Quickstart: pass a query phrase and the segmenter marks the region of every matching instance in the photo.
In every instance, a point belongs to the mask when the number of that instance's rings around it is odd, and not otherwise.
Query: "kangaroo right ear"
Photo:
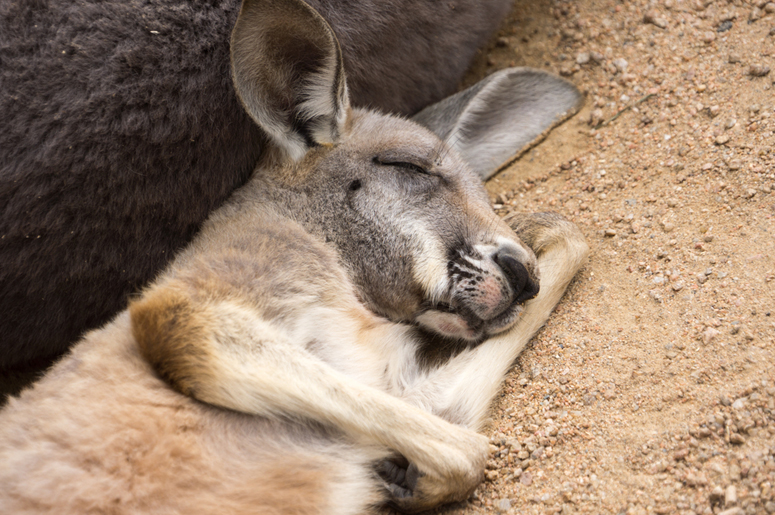
[[[578,111],[583,99],[582,95],[571,83],[543,71],[527,68],[509,68],[495,73],[471,87],[426,108],[412,118],[416,122],[428,128],[458,151],[484,181],[511,161],[549,130]]]
[[[349,111],[349,102],[340,46],[330,26],[317,12],[301,0],[244,0],[231,39],[231,64],[233,81],[238,96],[249,115],[292,160],[299,160],[313,146],[335,144],[342,134]]]

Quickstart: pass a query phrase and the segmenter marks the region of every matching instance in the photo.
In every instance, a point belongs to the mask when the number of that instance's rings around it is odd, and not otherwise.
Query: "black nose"
[[[533,298],[539,293],[540,288],[539,283],[531,278],[525,266],[516,259],[513,255],[503,252],[499,252],[494,255],[493,259],[503,271],[506,277],[513,289],[517,302],[523,302]]]

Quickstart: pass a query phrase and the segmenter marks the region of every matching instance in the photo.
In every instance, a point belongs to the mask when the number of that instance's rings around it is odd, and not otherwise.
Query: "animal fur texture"
[[[0,0],[0,315],[0,373],[4,376],[14,369],[43,365],[63,352],[86,330],[100,326],[126,306],[127,297],[145,286],[195,234],[207,215],[248,179],[265,145],[265,134],[253,124],[238,103],[229,78],[229,35],[240,5],[238,0],[194,2],[187,0]],[[475,52],[490,36],[509,7],[509,0],[457,0],[453,4],[407,0],[309,0],[330,23],[340,42],[354,104],[408,115],[452,92]]]
[[[350,107],[341,51],[334,33],[320,15],[298,0],[245,0],[233,32],[231,50],[234,85],[249,115],[271,138],[252,178],[207,220],[195,239],[130,307],[101,329],[90,332],[40,382],[9,402],[0,415],[0,512],[17,514],[148,513],[371,514],[387,503],[410,513],[466,498],[482,479],[489,446],[479,430],[507,369],[552,311],[589,251],[577,227],[556,214],[518,215],[505,224],[491,210],[482,183],[461,154],[429,130],[409,120]],[[531,77],[524,87],[555,90],[573,100],[559,78],[513,69],[508,80]],[[514,131],[515,125],[507,116],[470,124],[489,134]],[[509,90],[500,86],[473,101],[506,106]],[[440,116],[434,126],[442,134],[455,117]],[[450,109],[470,122],[477,116],[454,104]],[[464,131],[456,140],[478,137],[476,131]],[[482,151],[501,155],[502,149],[485,145]]]

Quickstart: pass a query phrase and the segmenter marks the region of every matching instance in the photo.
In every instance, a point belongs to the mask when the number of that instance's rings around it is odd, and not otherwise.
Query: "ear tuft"
[[[319,14],[301,0],[244,0],[231,38],[231,57],[233,82],[238,96],[249,115],[268,135],[273,143],[283,150],[288,158],[298,161],[312,146],[336,144],[343,133],[349,110],[349,101],[340,46],[331,28]]]

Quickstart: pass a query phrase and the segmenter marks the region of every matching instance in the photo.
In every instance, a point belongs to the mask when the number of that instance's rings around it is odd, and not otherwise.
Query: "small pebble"
[[[724,499],[725,507],[733,507],[738,501],[737,490],[734,485],[729,485],[725,491]]]
[[[577,55],[576,59],[576,63],[580,65],[586,64],[590,61],[591,57],[589,52],[581,52]]]
[[[628,63],[625,59],[621,58],[618,58],[613,61],[613,64],[618,71],[623,73],[627,70],[628,64]]]
[[[727,134],[722,134],[717,137],[714,141],[716,145],[723,145],[729,142],[730,138]]]
[[[724,498],[725,493],[723,488],[720,486],[715,486],[709,495],[709,499],[712,504],[720,503]]]
[[[667,26],[667,22],[665,18],[659,16],[658,11],[649,11],[644,17],[644,22],[652,24],[660,28],[665,29]]]
[[[511,509],[511,503],[509,499],[501,499],[496,503],[496,507],[499,512],[505,512]]]
[[[701,39],[704,43],[709,44],[715,41],[716,37],[716,33],[711,31],[707,31],[702,34]]]
[[[754,77],[762,77],[768,75],[770,72],[770,66],[758,64],[754,64],[749,67],[748,74]]]
[[[733,481],[740,481],[742,472],[739,466],[738,466],[734,464],[729,467],[729,478]]]
[[[724,127],[727,131],[728,130],[732,128],[737,124],[737,120],[733,118],[732,118],[726,121]]]
[[[602,109],[594,109],[590,114],[589,122],[588,123],[593,126],[598,124],[603,120],[604,116]]]
[[[712,342],[720,333],[719,331],[713,328],[709,327],[703,332],[702,338],[704,343],[707,344]]]

